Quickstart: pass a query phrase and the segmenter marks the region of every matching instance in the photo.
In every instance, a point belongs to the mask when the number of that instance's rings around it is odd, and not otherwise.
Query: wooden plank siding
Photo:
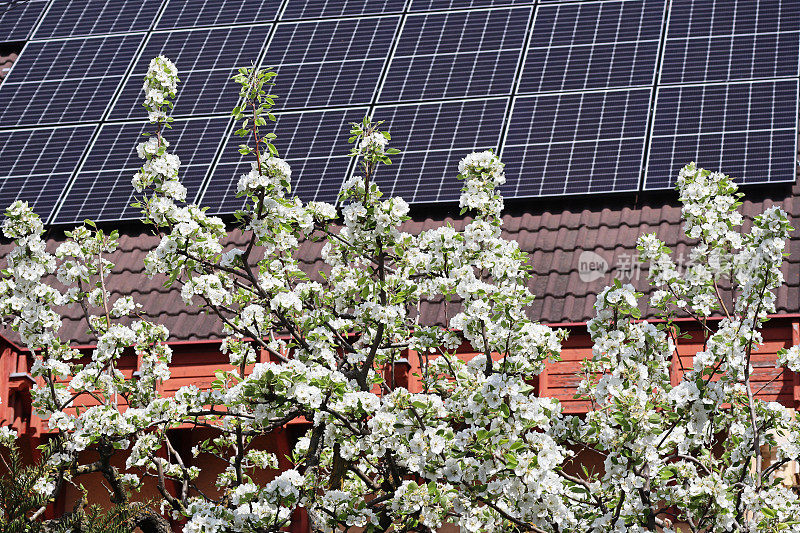
[[[800,375],[783,368],[775,368],[774,363],[778,349],[800,343],[800,324],[790,319],[773,319],[763,331],[764,343],[754,351],[752,358],[753,371],[752,380],[754,393],[762,400],[779,402],[786,406],[800,407]],[[538,395],[559,398],[566,413],[585,413],[590,407],[588,402],[574,399],[580,379],[580,362],[591,355],[591,341],[584,326],[572,326],[569,338],[562,346],[561,361],[548,363],[545,369],[533,384]],[[11,425],[23,433],[38,433],[42,431],[42,422],[30,414],[30,406],[25,406],[26,391],[32,384],[29,374],[30,356],[0,338],[0,422]],[[227,355],[220,353],[218,342],[189,343],[173,344],[173,359],[170,365],[171,379],[162,385],[162,395],[172,396],[180,387],[191,384],[207,389],[215,379],[216,370],[231,370]],[[688,331],[690,338],[681,340],[672,362],[671,381],[676,385],[685,371],[691,368],[694,354],[702,348],[702,335],[698,330]],[[412,392],[419,392],[421,388],[419,383],[420,357],[414,352],[408,352],[406,360],[397,363],[395,370],[397,385],[407,385]],[[128,377],[132,376],[139,364],[132,350],[120,359],[119,368]],[[476,355],[466,343],[458,352],[459,357],[468,360]],[[82,407],[88,407],[97,403],[90,395],[83,395],[80,402]],[[260,361],[270,360],[264,351],[259,354]],[[304,424],[305,419],[297,419],[292,424]],[[124,410],[124,400],[119,399]],[[253,369],[248,366],[246,373]]]

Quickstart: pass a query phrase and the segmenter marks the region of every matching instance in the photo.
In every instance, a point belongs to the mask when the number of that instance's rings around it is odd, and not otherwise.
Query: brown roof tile
[[[519,242],[520,247],[531,254],[531,263],[535,269],[529,285],[536,298],[530,311],[531,317],[548,323],[583,322],[593,315],[594,295],[611,282],[615,275],[633,283],[639,290],[646,289],[646,269],[633,263],[636,240],[641,233],[654,232],[672,248],[676,257],[688,254],[688,242],[682,231],[679,208],[674,201],[674,193],[652,194],[636,204],[629,198],[572,198],[564,202],[563,211],[553,209],[552,203],[512,205],[504,216],[504,237]],[[164,276],[149,279],[144,273],[143,262],[146,252],[157,244],[158,238],[140,229],[129,228],[120,235],[118,251],[110,258],[116,265],[108,287],[115,294],[132,294],[143,305],[142,314],[164,323],[170,330],[172,340],[196,340],[221,336],[221,326],[214,317],[203,314],[196,308],[186,308],[177,290],[163,288]],[[793,216],[793,226],[800,228],[800,214],[792,195],[800,191],[777,186],[766,190],[746,190],[747,198],[741,209],[748,220],[774,203],[781,205]],[[783,268],[787,284],[778,291],[778,310],[783,313],[800,313],[800,235],[796,232],[787,247],[792,254]],[[464,222],[428,209],[404,225],[403,230],[414,234],[448,223],[462,229]],[[92,343],[79,309],[66,310],[61,336],[79,345]],[[304,269],[318,279],[316,273],[326,268],[319,257],[323,242],[303,241],[296,253]],[[606,275],[594,280],[583,279],[579,271],[579,259],[583,251],[598,253],[608,264]],[[420,308],[420,322],[444,324],[458,309],[458,303],[448,304],[447,315],[441,301],[423,302]],[[228,246],[245,244],[239,231],[230,233]],[[10,249],[10,244],[0,244],[0,255],[5,256]],[[49,248],[54,249],[60,238],[56,236],[49,238]]]

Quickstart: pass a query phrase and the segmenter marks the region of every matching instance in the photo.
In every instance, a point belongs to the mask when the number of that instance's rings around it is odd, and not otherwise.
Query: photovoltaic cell
[[[796,32],[768,34],[669,40],[666,45],[662,67],[661,80],[662,84],[701,82],[745,80],[750,79],[797,76],[800,45],[800,33]]]
[[[135,146],[146,139],[140,134],[153,131],[153,125],[140,123],[104,124],[69,190],[55,219],[54,223],[69,223],[81,221],[87,218],[95,220],[114,220],[139,218],[139,211],[129,206],[136,194],[130,180],[144,162],[136,156]],[[173,129],[163,132],[170,145],[170,152],[175,153],[181,160],[179,178],[188,191],[187,198],[190,202],[196,196],[205,177],[229,122],[226,118],[174,121]]]
[[[365,108],[338,110],[278,113],[273,127],[278,139],[274,141],[280,157],[288,161],[292,169],[292,192],[306,202],[313,200],[335,202],[341,185],[346,177],[351,160],[349,154],[351,146],[347,142],[351,123],[361,121],[369,109]],[[249,171],[255,156],[245,157],[238,153],[238,145],[248,143],[240,138],[230,134],[200,204],[210,206],[211,213],[230,213],[243,207],[244,199],[236,198],[237,184],[241,175]]]
[[[686,2],[682,0],[673,4],[665,48],[661,77],[661,84],[740,80],[792,76],[797,76],[800,44],[800,11],[795,4],[791,7],[789,2],[774,1],[766,2]]]
[[[396,13],[403,12],[405,0],[290,0],[281,18],[285,20],[330,17],[357,16],[371,14]]]
[[[88,126],[39,129],[22,129],[0,132],[0,210],[3,210],[14,201],[19,200],[27,201],[36,213],[45,220],[49,217],[91,139],[97,126]]]
[[[139,45],[144,37],[140,34],[133,35],[75,39],[28,43],[7,79],[0,86],[0,124],[5,126],[94,121],[101,119]]]
[[[157,29],[171,29],[204,26],[211,26],[246,23],[250,24],[274,21],[281,4],[281,0],[168,0],[163,13],[157,25]]]
[[[70,37],[124,32],[145,31],[150,28],[161,6],[161,0],[56,0],[50,5],[34,35],[35,40],[57,37]]]
[[[453,9],[462,9],[511,5],[533,5],[534,0],[439,0],[414,0],[411,5],[411,11],[427,11]]]
[[[549,96],[520,97],[515,102],[502,154],[508,182],[500,189],[507,197],[520,197],[638,190],[648,118],[651,89],[631,90],[578,93]]]
[[[37,22],[40,16],[48,4],[48,0],[29,0],[6,6],[0,6],[0,42],[17,41],[28,40],[31,31]]]
[[[673,87],[659,88],[645,185],[646,189],[672,188],[678,170],[691,160],[704,168],[723,171],[737,178],[742,183],[795,181],[795,152],[797,128],[797,80]]]
[[[795,0],[718,0],[711,2],[699,0],[672,0],[667,38],[686,38],[716,36],[742,35],[757,33],[787,32],[800,30],[800,11]]]
[[[280,24],[267,49],[264,60],[265,64],[275,66],[277,86],[274,90],[279,96],[276,102],[276,109],[334,106],[370,103],[392,43],[392,38],[399,22],[399,16],[358,19],[336,20],[316,22]]]
[[[227,113],[236,105],[239,93],[238,86],[230,79],[239,67],[251,66],[257,60],[264,42],[269,34],[270,25],[258,25],[216,29],[164,32],[153,33],[148,40],[138,61],[113,107],[110,115],[110,119],[143,119],[148,117],[141,103],[144,97],[142,85],[150,60],[160,54],[169,58],[176,64],[180,80],[173,116],[185,116],[198,114]]]
[[[653,85],[665,7],[664,0],[632,0],[627,1],[589,2],[564,5],[543,5],[538,8],[520,86],[519,93],[536,93],[556,91],[596,89]]]
[[[393,165],[380,165],[374,180],[384,193],[390,195],[399,195],[409,202],[432,202],[457,200],[462,184],[457,178],[459,160],[474,150],[498,149],[505,111],[508,101],[505,97],[485,100],[377,107],[373,119],[386,121],[382,127],[392,134],[390,146],[402,150],[402,155],[391,156]]]
[[[380,95],[380,102],[397,102],[448,97],[503,95],[511,92],[530,14],[530,8],[518,8],[414,15],[407,18]]]

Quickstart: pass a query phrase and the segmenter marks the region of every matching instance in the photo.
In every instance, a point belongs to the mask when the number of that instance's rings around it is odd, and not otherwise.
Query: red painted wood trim
[[[793,391],[794,405],[795,409],[800,408],[800,373],[796,372],[793,372]],[[800,345],[800,322],[796,321],[792,321],[792,346]]]

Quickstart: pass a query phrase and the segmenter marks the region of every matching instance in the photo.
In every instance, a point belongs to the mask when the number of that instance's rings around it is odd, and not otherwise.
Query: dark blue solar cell
[[[284,20],[347,16],[356,16],[369,14],[396,13],[403,12],[405,0],[289,0],[285,10],[281,18]]]
[[[679,169],[694,160],[700,168],[723,172],[733,177],[739,184],[762,183],[795,182],[795,154],[796,132],[787,130],[768,131],[724,133],[714,133],[699,135],[687,135],[675,137],[653,137],[651,145],[645,185],[645,189],[652,190],[674,188]]]
[[[62,193],[73,172],[77,166],[96,129],[96,124],[91,126],[44,129],[18,130],[0,132],[0,212],[15,200],[27,201],[36,213],[46,221]]]
[[[461,183],[456,177],[458,173],[457,162],[471,152],[498,148],[507,102],[505,98],[487,100],[378,107],[372,118],[385,121],[383,127],[393,135],[390,145],[404,152],[399,156],[392,156],[393,165],[379,167],[374,180],[385,193],[392,195],[400,194],[409,202],[453,201],[458,199]]]
[[[29,82],[51,80],[60,80],[65,78],[104,77],[124,74],[143,40],[144,35],[127,35],[50,41],[44,42],[31,42],[26,45],[9,76],[3,83]]]
[[[130,35],[29,43],[8,77],[0,87],[0,125],[33,125],[88,121],[97,121],[101,119],[142,39],[143,35]]]
[[[131,74],[127,79],[123,89],[111,112],[111,119],[146,118],[146,113],[141,104],[143,97],[142,85],[150,60],[161,53],[171,59],[177,67],[180,80],[174,111],[174,116],[184,116],[202,113],[228,113],[236,104],[240,87],[230,80],[237,68],[251,66],[257,59],[269,32],[269,25],[202,30],[163,32],[152,34]]]
[[[276,17],[281,4],[280,0],[169,0],[157,24],[157,29],[165,29],[236,24],[244,23],[249,24],[273,21]]]
[[[280,23],[267,49],[264,60],[267,65],[310,63],[325,61],[342,61],[358,59],[383,59],[388,54],[399,19],[396,15],[372,18],[320,21],[316,22]]]
[[[391,46],[393,36],[400,17],[380,17],[376,18],[298,23],[280,23],[263,59],[265,64],[274,66],[278,74],[273,92],[279,96],[275,104],[278,109],[370,103]]]
[[[351,123],[361,121],[369,109],[365,107],[345,110],[315,111],[296,113],[276,113],[276,121],[267,131],[273,130],[278,137],[274,142],[280,157],[287,160],[292,168],[292,192],[305,201],[313,200],[335,202],[341,185],[346,176],[351,160],[349,154],[351,146],[347,142]],[[248,171],[255,156],[243,156],[238,153],[238,146],[248,142],[229,133],[228,141],[224,147],[202,199],[201,203],[210,207],[213,213],[231,213],[243,207],[243,199],[235,196],[240,175]]]
[[[407,19],[380,95],[380,102],[389,102],[432,98],[510,94],[521,55],[521,49],[531,10],[523,8],[421,15],[412,16]]]
[[[726,85],[712,85],[659,88],[653,131],[653,136],[666,136],[727,131],[787,129],[795,129],[797,120],[797,81],[792,81],[741,83]]]
[[[13,4],[0,7],[0,42],[28,40],[31,31],[37,22],[40,16],[48,4],[48,0],[28,0],[26,1],[20,1]]]
[[[529,8],[491,10],[412,15],[407,18],[396,49],[395,56],[421,56],[429,54],[440,54],[491,51],[506,49],[517,49],[522,45],[530,12]]]
[[[58,0],[53,2],[43,18],[34,35],[35,39],[128,32],[149,30],[161,6],[161,0]]]
[[[80,122],[95,122],[101,119],[121,79],[120,77],[109,77],[105,78],[24,83],[20,84],[4,83],[0,86],[0,124],[5,126],[20,125],[38,125]]]
[[[562,46],[589,45],[604,43],[630,41],[637,42],[660,39],[665,7],[665,0],[629,0],[625,1],[587,2],[564,4],[551,4],[540,6],[537,11],[530,43],[531,48]]]
[[[796,80],[790,81],[743,83],[735,84],[661,88],[658,93],[645,189],[655,189],[671,187],[680,168],[692,160],[712,170],[719,170],[738,177],[746,183],[782,181],[793,181],[796,137],[798,85]]]
[[[577,93],[551,96],[521,97],[515,101],[505,145],[543,144],[580,141],[589,141],[612,138],[644,137],[646,132],[651,89],[639,89],[637,90]]]
[[[796,0],[719,0],[712,2],[697,0],[673,0],[671,4],[668,38],[700,37],[704,36],[793,31],[800,31],[800,12]]]
[[[140,133],[153,131],[153,125],[138,123],[122,124],[104,124],[84,163],[67,194],[53,223],[69,223],[86,219],[103,220],[133,219],[139,216],[138,210],[130,207],[135,194],[130,180],[143,162],[136,156],[136,145],[146,139]],[[181,159],[179,178],[188,190],[187,200],[192,201],[196,196],[205,177],[229,122],[227,118],[212,119],[197,119],[173,122],[173,129],[165,131],[164,135],[171,144],[169,150]]]
[[[598,140],[581,143],[566,143],[547,145],[507,146],[503,152],[507,182],[500,189],[506,198],[511,198],[634,191],[638,190],[644,146],[644,138]]]
[[[648,119],[651,89],[599,92],[516,98],[502,154],[506,167],[507,183],[502,190],[508,197],[635,190],[638,186]]]
[[[534,0],[414,0],[411,4],[410,11],[427,11],[451,9],[463,9],[483,7],[489,7],[511,5],[534,5]]]
[[[652,85],[654,77],[659,45],[658,40],[633,43],[616,43],[569,47],[535,48],[529,50],[519,88],[519,93],[532,93],[571,90],[597,89],[646,85]]]
[[[800,46],[799,34],[794,32],[756,35],[724,36],[707,38],[679,39],[669,39],[666,44],[662,66],[661,83],[676,83],[722,81],[730,81],[744,79],[797,76]]]

